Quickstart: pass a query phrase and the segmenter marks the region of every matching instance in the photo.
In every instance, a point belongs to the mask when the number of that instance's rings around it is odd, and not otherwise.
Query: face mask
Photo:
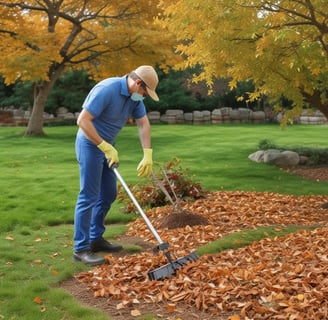
[[[131,99],[134,101],[143,101],[145,97],[144,97],[138,93],[134,93],[131,95]]]

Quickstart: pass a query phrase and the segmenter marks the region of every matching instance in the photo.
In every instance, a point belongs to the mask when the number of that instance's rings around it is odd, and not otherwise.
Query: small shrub
[[[261,140],[258,145],[258,148],[261,150],[278,149],[276,145],[274,143],[267,139],[263,139],[265,140]]]
[[[188,169],[183,169],[181,165],[181,160],[175,158],[161,166],[158,165],[158,170],[153,170],[154,180],[151,178],[143,183],[137,184],[133,186],[128,185],[131,191],[141,207],[144,209],[148,209],[169,204],[170,202],[158,185],[156,185],[155,180],[160,181],[172,199],[178,198],[180,200],[188,201],[195,200],[204,196],[205,192],[199,183],[192,180]],[[131,213],[136,211],[135,207],[123,188],[119,185],[117,200],[125,205],[123,211],[127,213]]]
[[[310,161],[311,164],[316,165],[327,165],[328,163],[328,149],[308,148],[294,148],[293,151],[297,152],[299,155],[308,157]]]

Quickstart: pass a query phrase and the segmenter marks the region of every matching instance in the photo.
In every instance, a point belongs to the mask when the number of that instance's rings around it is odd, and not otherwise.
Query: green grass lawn
[[[22,138],[23,128],[16,127],[0,128],[0,203],[1,217],[0,230],[1,234],[0,249],[0,319],[108,319],[99,312],[83,307],[57,286],[61,281],[82,270],[88,270],[86,266],[71,263],[73,226],[73,212],[79,186],[78,168],[75,157],[74,144],[77,127],[45,127],[46,136],[38,138]],[[194,180],[199,181],[204,189],[215,190],[269,191],[279,193],[301,195],[328,195],[328,182],[309,181],[286,173],[275,166],[254,163],[248,159],[248,155],[258,150],[258,143],[265,138],[280,146],[291,147],[327,148],[327,126],[292,126],[283,130],[277,125],[214,125],[202,126],[180,125],[152,125],[154,161],[165,163],[176,157],[182,160],[182,168],[188,168]],[[142,157],[136,126],[128,126],[123,129],[118,138],[116,146],[119,152],[120,162],[119,170],[127,183],[137,183],[136,168]],[[108,223],[116,223],[107,232],[106,236],[111,237],[124,232],[126,223],[135,217],[120,213],[120,203],[115,203],[108,217]],[[244,243],[254,238],[243,235]],[[214,248],[221,246],[216,244]]]

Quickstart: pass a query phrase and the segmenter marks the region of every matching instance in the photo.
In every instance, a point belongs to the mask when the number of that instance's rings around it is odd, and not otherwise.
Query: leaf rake
[[[169,242],[163,242],[161,238],[156,230],[151,223],[149,219],[139,204],[127,185],[118,171],[115,165],[111,167],[113,171],[135,206],[159,244],[155,249],[157,251],[162,250],[168,261],[167,264],[155,269],[148,272],[148,276],[150,280],[161,280],[167,278],[176,274],[176,271],[188,263],[188,262],[197,260],[198,257],[195,251],[183,257],[174,260],[172,259],[170,251],[168,250],[169,246]]]

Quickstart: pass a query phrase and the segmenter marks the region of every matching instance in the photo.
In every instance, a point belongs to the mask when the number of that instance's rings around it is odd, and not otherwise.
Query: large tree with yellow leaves
[[[84,68],[97,79],[103,78],[111,75],[121,75],[131,70],[141,64],[152,64],[159,63],[169,58],[172,54],[172,44],[168,36],[158,25],[154,24],[154,17],[159,13],[157,5],[159,1],[143,0],[136,1],[132,0],[32,0],[19,1],[11,0],[0,1],[0,73],[5,79],[6,84],[12,83],[16,80],[32,80],[34,84],[34,103],[32,113],[25,135],[43,135],[43,122],[42,118],[46,100],[55,82],[64,70]]]
[[[284,110],[285,118],[283,123],[300,113],[303,107],[308,104],[317,107],[328,119],[328,6],[326,0],[296,0],[292,1],[262,0],[181,0],[167,6],[167,2],[162,0],[162,7],[166,10],[160,20],[175,36],[180,43],[175,50],[187,58],[177,66],[184,68],[198,65],[202,66],[202,72],[195,76],[195,80],[206,80],[210,86],[215,77],[226,77],[231,79],[230,85],[233,89],[239,81],[253,79],[255,86],[255,92],[249,94],[250,101],[266,94],[279,106],[278,101],[282,96],[293,101],[293,110]]]

